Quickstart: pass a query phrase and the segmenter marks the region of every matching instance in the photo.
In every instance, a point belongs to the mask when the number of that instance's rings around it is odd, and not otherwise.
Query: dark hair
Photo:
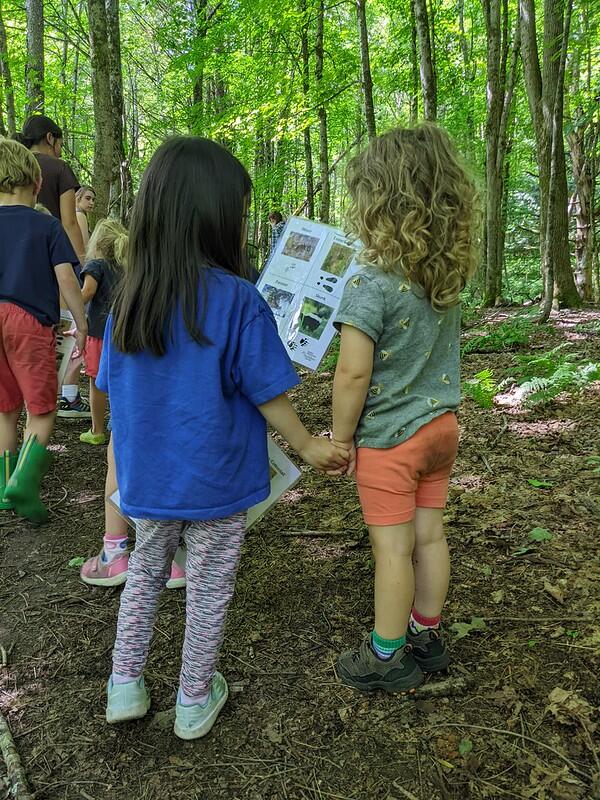
[[[277,223],[282,222],[283,218],[281,213],[277,211],[271,211],[268,216],[269,220],[273,221],[273,222]]]
[[[46,139],[48,132],[56,139],[63,139],[63,134],[62,129],[49,117],[42,115],[32,115],[24,122],[22,133],[16,133],[14,138],[30,150],[32,146]]]
[[[190,337],[199,344],[211,344],[202,329],[207,303],[206,268],[222,268],[245,279],[249,274],[242,236],[252,183],[247,171],[233,155],[217,143],[204,138],[178,136],[167,141],[156,151],[144,173],[132,211],[129,236],[128,267],[116,296],[114,307],[113,341],[120,351],[130,353],[148,350],[159,357],[166,352],[165,338],[172,334],[174,318],[179,309]]]

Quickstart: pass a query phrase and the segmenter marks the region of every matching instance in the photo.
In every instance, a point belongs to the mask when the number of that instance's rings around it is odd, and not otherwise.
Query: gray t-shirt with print
[[[355,435],[356,446],[389,448],[406,441],[421,427],[443,413],[456,410],[460,401],[459,351],[460,321],[460,306],[456,305],[443,313],[436,313],[420,287],[410,283],[400,275],[385,272],[373,267],[365,267],[347,282],[335,323],[338,329],[344,324],[351,325],[368,335],[375,343],[373,371],[365,405]]]

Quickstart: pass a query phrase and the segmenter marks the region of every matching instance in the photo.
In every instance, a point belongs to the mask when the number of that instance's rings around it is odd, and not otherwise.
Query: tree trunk
[[[309,30],[309,24],[307,4],[307,0],[301,0],[301,9],[303,16],[301,31],[302,77],[302,88],[306,110],[310,107],[310,77],[309,44],[308,40]],[[304,129],[303,136],[305,163],[305,175],[307,198],[307,215],[310,219],[314,219],[314,171],[312,155],[311,138],[311,131],[309,123]]]
[[[370,63],[368,33],[366,14],[366,0],[356,0],[357,17],[359,34],[362,77],[362,89],[367,131],[370,140],[376,137],[376,126],[373,95],[373,87]]]
[[[434,63],[432,53],[432,46],[427,5],[427,0],[414,0],[415,19],[420,51],[420,74],[423,97],[425,120],[435,121],[437,117],[437,93]]]
[[[104,0],[88,0],[88,10],[90,41],[90,55],[95,131],[95,142],[93,172],[93,181],[96,194],[96,201],[94,213],[95,219],[108,216],[111,186],[113,175],[113,164],[115,148],[111,83],[111,65],[107,15]]]
[[[16,119],[13,84],[8,51],[6,31],[3,17],[2,2],[0,1],[0,75],[2,79],[6,104],[6,127],[9,136],[14,136],[16,132]]]
[[[483,0],[487,40],[487,106],[486,129],[486,263],[484,305],[492,308],[502,299],[502,286],[504,246],[505,162],[508,141],[507,130],[516,79],[517,64],[520,42],[518,23],[514,34],[510,70],[507,77],[508,54],[510,47],[508,39],[508,0]]]
[[[548,320],[555,297],[560,305],[579,307],[580,303],[570,266],[568,228],[568,199],[564,147],[563,124],[565,68],[573,4],[573,0],[568,0],[564,16],[562,6],[558,10],[556,0],[546,0],[544,34],[545,40],[544,73],[549,77],[544,83],[547,88],[545,95],[545,108],[551,111],[550,168],[548,186],[548,207],[546,225],[546,238],[545,259],[543,263],[544,291],[541,320]],[[559,28],[561,37],[558,63],[554,64],[555,54],[547,56],[547,51],[556,48]],[[554,98],[550,93],[550,88],[554,89]]]
[[[560,305],[577,307],[580,303],[570,265],[567,208],[568,201],[562,125],[563,118],[564,70],[561,85],[560,80],[560,55],[565,31],[562,0],[545,0],[544,29],[543,72],[540,68],[537,42],[536,19],[534,0],[520,0],[519,7],[525,84],[534,128],[539,169],[540,213],[540,247],[542,270],[551,270],[554,279],[551,283],[547,272],[543,272],[545,289],[543,308],[551,306],[554,294]],[[552,164],[554,168],[552,205],[550,204],[551,174]],[[553,130],[558,134],[553,158]]]
[[[26,108],[27,117],[35,112],[44,112],[44,27],[43,0],[26,0],[25,4],[27,24],[26,38],[27,58],[25,73],[27,103]]]
[[[113,159],[109,207],[116,209],[122,224],[127,221],[133,201],[132,179],[125,147],[123,86],[122,69],[119,0],[105,0],[107,18],[108,40],[110,60],[110,80],[113,132]]]
[[[318,115],[319,119],[319,139],[320,147],[319,151],[321,195],[320,221],[328,224],[330,216],[330,188],[328,142],[327,113],[324,102],[323,74],[324,46],[324,0],[318,0],[315,60],[315,82],[319,103]]]
[[[410,124],[413,126],[417,124],[419,113],[419,93],[420,89],[419,76],[419,68],[417,42],[417,33],[415,13],[414,0],[411,0],[410,5],[411,27],[411,73],[412,81],[410,103]]]

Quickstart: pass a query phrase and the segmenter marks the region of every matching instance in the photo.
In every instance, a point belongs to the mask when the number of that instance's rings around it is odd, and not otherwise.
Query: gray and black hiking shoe
[[[446,646],[441,628],[424,630],[417,634],[412,633],[409,628],[407,635],[407,642],[412,648],[414,658],[424,672],[431,673],[446,670],[450,662],[450,658],[448,650]]]
[[[410,646],[401,647],[389,660],[382,660],[376,655],[371,646],[370,637],[364,640],[357,651],[347,651],[340,656],[337,663],[337,672],[343,684],[353,687],[362,691],[371,691],[375,689],[382,689],[387,692],[392,693],[408,692],[417,688],[424,680],[423,672],[415,660]]]

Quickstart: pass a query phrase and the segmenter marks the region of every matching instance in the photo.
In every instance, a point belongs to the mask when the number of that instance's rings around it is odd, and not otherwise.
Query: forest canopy
[[[214,138],[229,147],[250,170],[255,186],[251,241],[260,262],[268,252],[270,231],[266,216],[272,208],[342,225],[346,196],[343,171],[348,159],[376,133],[428,119],[441,123],[455,138],[479,182],[486,209],[481,271],[471,292],[487,305],[542,299],[548,313],[552,301],[571,307],[599,297],[599,269],[597,240],[600,41],[597,0],[335,0],[147,0],[25,0],[3,0],[0,6],[1,134],[14,134],[30,112],[43,112],[55,119],[65,132],[64,155],[82,181],[96,188],[98,215],[114,214],[126,220],[141,172],[159,143],[171,134],[188,132]]]

